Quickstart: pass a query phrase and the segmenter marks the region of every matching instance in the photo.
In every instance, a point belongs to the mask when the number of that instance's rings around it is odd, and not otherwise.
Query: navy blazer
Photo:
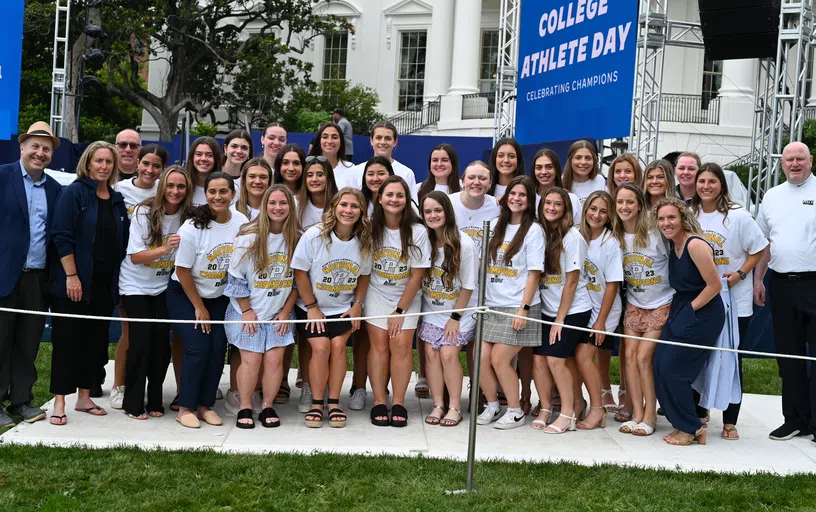
[[[96,190],[99,182],[86,178],[82,178],[75,181],[64,189],[57,203],[55,216],[51,232],[57,260],[52,263],[51,280],[51,293],[60,297],[67,297],[66,284],[66,274],[60,260],[64,256],[74,254],[76,270],[82,286],[83,301],[90,302],[94,260],[93,256],[94,244],[114,244],[117,252],[117,261],[121,262],[125,258],[129,231],[129,222],[126,208],[122,194],[108,187],[113,206],[116,231],[116,240],[95,241],[98,204]],[[114,304],[118,304],[119,265],[114,265],[114,272],[111,284],[111,293]]]
[[[20,161],[0,166],[0,226],[0,284],[0,297],[10,295],[19,279],[27,259],[30,242],[30,234],[28,206]],[[46,233],[47,261],[50,244],[50,228],[57,200],[63,187],[53,178],[45,174],[45,188],[47,203]]]

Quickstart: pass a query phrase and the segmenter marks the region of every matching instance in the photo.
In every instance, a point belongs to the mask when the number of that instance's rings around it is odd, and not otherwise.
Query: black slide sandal
[[[389,412],[385,404],[380,404],[372,407],[370,414],[371,423],[375,426],[389,426],[390,422],[388,418]],[[386,417],[386,420],[381,420],[375,419],[381,416]]]
[[[266,428],[275,428],[280,426],[280,420],[274,408],[268,407],[263,409],[258,418],[262,426]],[[271,419],[276,419],[279,421],[267,422]]]
[[[392,406],[391,417],[391,421],[390,423],[392,427],[406,427],[408,422],[408,412],[404,405],[396,404]],[[392,419],[396,416],[401,417],[406,419],[400,420]]]
[[[255,424],[251,409],[243,409],[238,412],[236,422],[236,427],[242,429],[255,429]],[[242,423],[241,420],[245,420],[248,419],[252,421],[251,423]]]

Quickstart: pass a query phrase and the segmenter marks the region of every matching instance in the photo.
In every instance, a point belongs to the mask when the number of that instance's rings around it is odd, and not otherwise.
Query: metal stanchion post
[[[473,373],[470,377],[471,387],[469,401],[470,406],[467,463],[467,475],[466,488],[463,490],[447,491],[448,494],[459,494],[473,491],[473,478],[475,458],[476,428],[476,418],[478,414],[479,392],[479,381],[484,313],[478,311],[475,332],[475,339]],[[481,253],[481,263],[479,273],[479,282],[478,307],[482,308],[485,304],[485,295],[488,261],[488,249],[490,233],[490,221],[483,221]]]

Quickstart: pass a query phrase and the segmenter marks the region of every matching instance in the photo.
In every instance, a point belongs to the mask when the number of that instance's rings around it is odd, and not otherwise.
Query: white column
[[[809,73],[810,71],[810,94],[807,100],[807,106],[811,106],[816,105],[816,64],[816,59],[812,58],[810,64]],[[816,54],[816,51],[812,51],[811,54]]]
[[[722,82],[718,95],[720,99],[720,126],[744,127],[751,128],[753,120],[754,88],[756,81],[756,59],[738,59],[736,60],[724,60],[723,65]]]
[[[439,96],[447,93],[450,86],[453,48],[453,35],[451,29],[454,23],[454,0],[434,0],[433,5],[432,21],[428,36],[425,87],[425,101],[434,100]]]
[[[482,0],[455,0],[455,13],[453,37],[453,57],[451,69],[451,85],[449,93],[459,95],[475,93],[479,92],[478,84],[480,49],[482,5]]]

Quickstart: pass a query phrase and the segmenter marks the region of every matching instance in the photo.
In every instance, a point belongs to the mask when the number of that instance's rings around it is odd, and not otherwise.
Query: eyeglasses
[[[133,150],[137,149],[141,147],[141,144],[133,142],[117,142],[116,144],[119,148],[123,150],[128,148],[128,147]]]
[[[325,163],[328,161],[326,157],[322,156],[310,156],[306,157],[305,162],[308,164],[312,162],[317,161],[321,163]]]

